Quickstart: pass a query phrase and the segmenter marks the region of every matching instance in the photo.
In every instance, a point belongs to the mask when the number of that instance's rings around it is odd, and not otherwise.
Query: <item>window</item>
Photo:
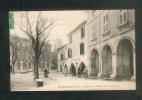
[[[69,39],[69,43],[72,43],[72,36],[70,36]]]
[[[95,37],[95,33],[96,27],[95,29],[95,24],[93,24],[92,27],[92,38],[93,40],[96,36]]]
[[[85,37],[85,27],[82,27],[81,30],[81,38]]]
[[[72,49],[70,47],[68,50],[68,58],[72,58]]]
[[[61,54],[60,57],[61,60],[65,59],[64,58],[63,54]]]
[[[128,15],[127,10],[120,10],[119,13],[119,26],[126,24],[128,22],[128,18],[126,17],[128,17],[127,13]]]
[[[105,22],[105,15],[104,17],[104,24]]]
[[[84,43],[81,43],[80,46],[80,54],[83,55],[84,53]]]
[[[103,17],[103,30],[104,32],[103,31],[104,34],[109,32],[109,18],[108,14],[105,14]]]

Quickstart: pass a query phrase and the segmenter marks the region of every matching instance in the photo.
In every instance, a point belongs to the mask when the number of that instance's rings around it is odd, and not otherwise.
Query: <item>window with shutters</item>
[[[80,43],[80,55],[83,55],[84,53],[84,43]]]
[[[81,30],[81,38],[85,37],[85,27],[82,27]]]
[[[103,34],[105,34],[109,32],[110,31],[109,26],[109,18],[108,13],[104,15],[103,18]]]
[[[61,54],[60,57],[61,60],[65,59],[64,58],[63,54]]]
[[[68,50],[68,58],[72,58],[72,49],[70,47]]]
[[[96,33],[95,30],[96,32],[96,27],[94,23],[92,26],[92,39],[93,41],[96,37]]]
[[[127,10],[120,10],[119,13],[119,26],[121,26],[127,23],[128,21],[128,14]]]

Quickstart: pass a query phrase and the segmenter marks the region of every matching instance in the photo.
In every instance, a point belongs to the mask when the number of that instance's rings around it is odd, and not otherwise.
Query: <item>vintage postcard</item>
[[[135,38],[135,9],[121,9],[107,10],[86,10],[52,11],[9,11],[9,20],[10,42],[10,91],[87,91],[91,90],[95,91],[100,90],[136,90],[136,61]]]

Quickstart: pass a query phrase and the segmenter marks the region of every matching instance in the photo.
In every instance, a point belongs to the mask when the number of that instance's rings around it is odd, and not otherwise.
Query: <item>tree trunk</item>
[[[39,74],[38,67],[38,63],[39,61],[38,56],[35,56],[34,67],[35,78],[38,79],[39,79]]]
[[[29,63],[27,61],[26,63],[26,67],[27,73],[29,68]]]

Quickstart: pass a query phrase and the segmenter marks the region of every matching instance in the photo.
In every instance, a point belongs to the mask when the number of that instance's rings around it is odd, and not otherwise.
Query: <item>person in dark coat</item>
[[[49,73],[47,69],[45,67],[44,72],[44,77],[47,78]]]
[[[87,78],[88,78],[88,70],[86,65],[83,71],[84,77]]]
[[[76,77],[76,70],[74,66],[72,70],[73,77]]]
[[[68,73],[68,69],[66,64],[64,68],[65,77],[66,77]]]
[[[78,69],[78,74],[77,72],[79,78],[80,76],[81,78],[80,66]]]

